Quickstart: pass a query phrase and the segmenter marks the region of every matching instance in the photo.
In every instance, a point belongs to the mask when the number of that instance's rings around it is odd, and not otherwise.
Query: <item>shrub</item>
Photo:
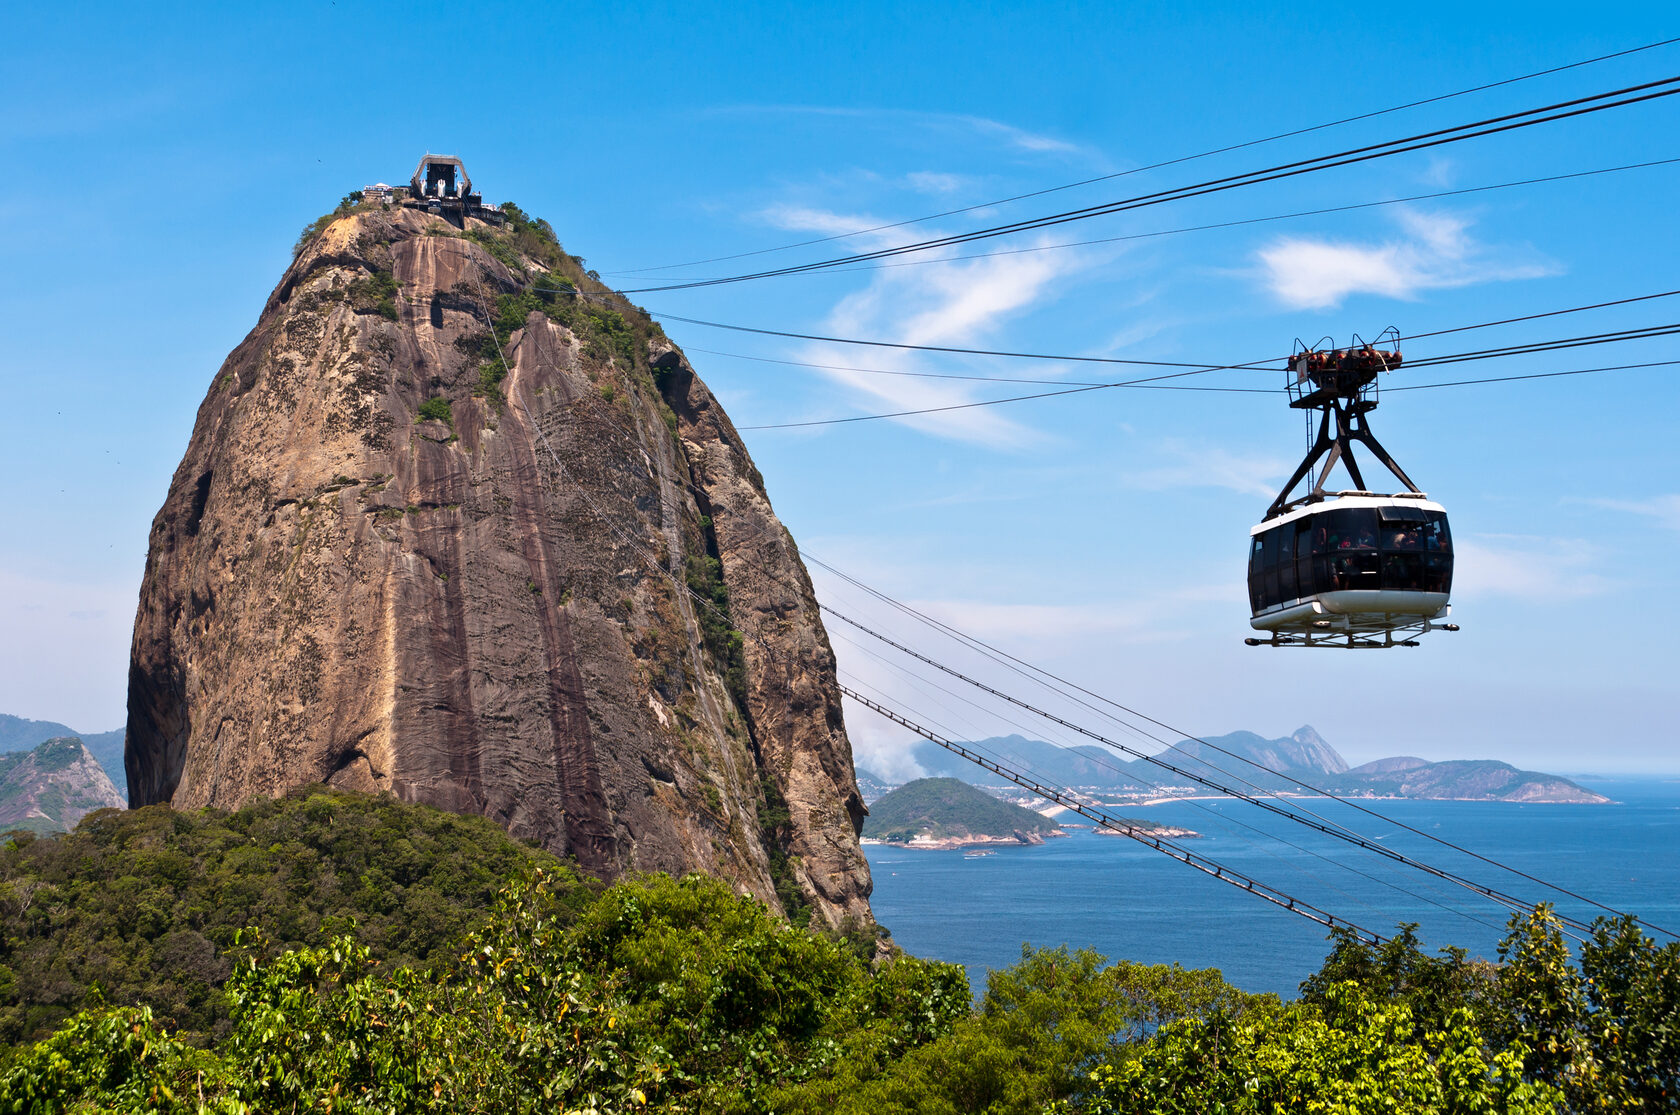
[[[441,421],[448,424],[453,428],[452,408],[448,400],[442,396],[433,396],[421,403],[417,414],[421,420]]]

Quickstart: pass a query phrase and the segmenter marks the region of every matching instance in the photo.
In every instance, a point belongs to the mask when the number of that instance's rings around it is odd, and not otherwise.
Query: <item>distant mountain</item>
[[[31,720],[0,713],[0,753],[30,749],[50,739],[70,737],[79,738],[98,761],[126,801],[127,790],[123,756],[125,730],[121,728],[103,733],[82,733],[60,723]]]
[[[47,740],[31,750],[0,754],[0,832],[21,829],[44,833],[71,829],[86,813],[105,808],[124,808],[127,802],[81,740],[72,736]]]
[[[1325,783],[1324,787],[1342,795],[1387,797],[1561,803],[1602,803],[1611,800],[1565,778],[1521,769],[1496,760],[1463,760],[1434,763],[1407,757],[1377,761],[1357,767]]]
[[[1033,811],[1000,800],[956,778],[929,778],[912,781],[885,795],[872,805],[862,833],[867,838],[902,844],[934,844],[953,846],[959,844],[997,842],[1041,843],[1045,836],[1061,833],[1059,824]]]
[[[855,777],[859,791],[866,805],[870,805],[897,787],[898,783],[885,779],[871,771],[863,768],[856,768]]]
[[[1273,791],[1295,790],[1299,780],[1344,796],[1594,803],[1609,799],[1559,776],[1523,770],[1495,760],[1458,760],[1436,763],[1410,756],[1383,758],[1350,770],[1346,760],[1309,724],[1287,737],[1272,740],[1244,730],[1202,740],[1181,740],[1155,757],[1188,774],[1230,785],[1246,783]],[[1136,794],[1157,787],[1194,787],[1194,780],[1142,759],[1129,759],[1117,750],[1095,745],[1068,748],[1015,735],[979,740],[971,746],[1005,764],[1057,784],[1089,791]],[[936,745],[924,742],[912,752],[918,764],[931,776],[968,778],[984,786],[1005,783]],[[1142,750],[1133,740],[1125,743]]]

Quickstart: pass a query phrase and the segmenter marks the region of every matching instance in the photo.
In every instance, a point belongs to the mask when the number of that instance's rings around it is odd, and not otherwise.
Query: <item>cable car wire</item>
[[[623,290],[627,294],[700,288],[826,269],[1064,224],[1370,161],[1651,101],[1679,94],[1680,75],[1600,93],[1334,153],[1069,211],[888,248],[746,274]]]
[[[809,274],[844,274],[933,265],[1102,245],[1253,225],[1473,194],[1675,164],[1680,158],[1666,158],[1646,162],[1462,188],[1251,218],[1084,240],[894,262],[836,267]]]
[[[1220,746],[1071,681],[926,614],[862,582],[806,551],[801,557],[836,576],[878,600],[982,654],[1025,678],[1037,676],[1039,683],[1093,711],[1100,711],[1074,694],[1081,694],[1116,710],[1135,717],[1265,773],[1284,778],[1301,789],[1314,793],[1393,825],[1436,844],[1501,869],[1533,883],[1616,916],[1633,916],[1589,897],[1387,815]],[[1671,938],[1680,939],[1680,934],[1635,916],[1637,923]]]
[[[1565,377],[1604,372],[1680,365],[1680,359],[1645,363],[1608,366],[1541,373],[1534,373],[1508,376],[1383,388],[1384,393],[1388,393],[1485,384]]]
[[[1169,389],[1166,385],[1155,384],[1145,379],[1055,391],[892,412],[836,418],[738,426],[739,431],[775,430],[835,425],[924,415],[1025,401],[1114,388]],[[1412,391],[1480,384],[1572,376],[1603,372],[1667,366],[1678,361],[1658,361],[1646,363],[1596,367],[1547,373],[1538,373],[1382,388],[1384,392]],[[1215,392],[1277,394],[1277,390],[1258,388],[1201,387],[1175,387],[1171,389]],[[1186,372],[1179,375],[1192,375],[1198,373]]]
[[[891,647],[989,694],[1113,749],[1150,763],[1181,777],[1337,839],[1465,888],[1515,911],[1533,909],[1533,903],[1414,858],[1367,838],[1340,824],[1325,824],[1279,806],[1270,801],[1209,778],[1086,728],[1014,696],[921,653],[863,623],[824,605],[824,612]],[[1581,931],[1590,931],[1590,926],[1560,914],[1560,918]]]
[[[1130,169],[928,215],[783,245],[680,263],[610,272],[615,275],[634,275],[757,256],[835,241],[958,215],[1194,161],[1453,99],[1679,43],[1679,36],[1616,52],[1343,118]]]
[[[1087,751],[1080,754],[1082,758],[1157,796],[1175,800],[1213,818],[1217,824],[1239,828],[1341,869],[1421,903],[1432,906],[1498,932],[1501,927],[1477,915],[1368,872],[1235,817],[1226,815],[1193,798],[1180,798],[1163,785],[1117,765],[1101,753]],[[925,696],[929,688],[962,702],[991,719],[1032,735],[1046,734],[1042,726],[1034,728],[965,697],[931,679],[915,674],[843,634],[836,634],[841,641],[914,683],[917,693]],[[1030,764],[977,743],[967,741],[968,746],[1037,780],[1044,781]],[[1350,901],[1377,912],[1370,903],[1326,880],[1313,878],[1335,890]],[[1259,843],[1250,841],[1257,850],[1296,870],[1300,868]],[[884,698],[885,692],[854,677],[854,684],[873,689]],[[926,721],[949,735],[949,728],[932,720]],[[1070,752],[1073,746],[1064,740],[1055,745]],[[971,721],[970,729],[980,730]]]
[[[1209,366],[1179,373],[984,400],[975,400],[939,406],[845,417],[738,426],[739,431],[785,429],[837,425],[941,413],[1112,389],[1154,385],[1158,382],[1216,371],[1254,368],[1254,363]],[[1402,367],[1429,367],[1604,344],[1650,339],[1680,333],[1680,323],[1475,351],[1414,361]],[[1621,365],[1614,369],[1581,369],[1568,374],[1583,374],[1593,371],[1657,365]],[[1486,382],[1535,378],[1540,376],[1491,377]],[[1418,385],[1411,390],[1460,385],[1455,383]],[[1259,393],[1276,393],[1254,388]]]
[[[1164,838],[1150,835],[1126,820],[1085,804],[1063,788],[1031,779],[972,751],[966,746],[925,728],[918,723],[842,683],[839,687],[844,695],[881,716],[917,733],[923,738],[1074,812],[1109,830],[1137,841],[1199,870],[1310,920],[1333,929],[1340,927],[1348,929],[1370,944],[1380,945],[1384,938],[1349,921],[1270,886],[1207,857],[1183,848]]]
[[[927,346],[908,343],[804,333],[705,320],[636,307],[643,313],[658,319],[740,333],[868,347],[947,354],[988,356],[1057,362],[1182,367],[1204,367],[1211,371],[1261,369],[1260,365],[1288,359],[1287,355],[1229,364],[1154,361],[1119,358],[978,349],[953,346]],[[1678,296],[1678,289],[1406,335],[1401,340],[1410,341]],[[611,292],[590,292],[533,286],[533,291],[582,297],[609,304],[629,304],[621,295]],[[812,364],[729,353],[717,353],[739,358],[839,370],[872,371],[868,369]],[[1046,381],[1020,380],[1072,386],[1111,386],[1103,384],[1056,380]],[[886,374],[916,375],[920,373],[892,372]]]

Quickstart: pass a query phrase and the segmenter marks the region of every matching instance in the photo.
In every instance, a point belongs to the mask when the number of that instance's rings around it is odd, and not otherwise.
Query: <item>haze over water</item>
[[[876,845],[866,848],[874,874],[873,910],[900,946],[915,955],[964,964],[977,991],[984,989],[986,970],[1018,961],[1022,944],[1090,946],[1111,959],[1220,968],[1229,981],[1247,990],[1293,996],[1301,980],[1318,969],[1329,947],[1323,928],[1125,838],[1077,830],[1042,846],[999,847],[996,855],[965,858],[963,850],[915,851]],[[1669,929],[1680,930],[1680,781],[1592,781],[1577,779],[1615,800],[1610,805],[1554,805],[1441,801],[1382,801],[1366,804],[1393,818]],[[1398,922],[1417,922],[1428,951],[1452,944],[1493,960],[1508,914],[1489,900],[1233,801],[1202,801],[1130,809],[1138,817],[1190,827],[1204,835],[1186,845],[1205,856],[1387,936]],[[1332,802],[1311,807],[1404,853],[1528,900],[1554,900],[1561,912],[1589,921],[1604,912]],[[1239,821],[1291,842],[1295,848],[1238,826]],[[1369,879],[1314,856],[1313,852],[1366,873]]]

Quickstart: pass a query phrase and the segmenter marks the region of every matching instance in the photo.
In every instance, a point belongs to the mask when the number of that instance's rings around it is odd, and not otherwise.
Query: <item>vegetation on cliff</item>
[[[863,836],[893,843],[907,843],[913,840],[958,840],[975,837],[1008,838],[1020,834],[1041,836],[1061,831],[1058,823],[1029,809],[1000,800],[956,778],[924,778],[901,786],[872,803]]]
[[[1294,1003],[1243,993],[1211,971],[1108,962],[1089,950],[1024,948],[1020,964],[993,974],[976,1004],[958,967],[905,957],[873,958],[864,944],[794,927],[714,878],[650,876],[593,889],[484,822],[378,798],[310,791],[234,814],[100,814],[68,837],[14,838],[3,862],[7,917],[87,899],[104,912],[72,927],[79,952],[139,957],[140,943],[167,940],[177,923],[156,919],[162,895],[191,896],[168,916],[219,926],[250,923],[213,954],[232,970],[218,991],[215,1034],[181,1034],[152,999],[167,983],[111,985],[42,1039],[0,1054],[0,1112],[537,1111],[997,1115],[1140,1115],[1158,1112],[1606,1112],[1674,1110],[1680,1082],[1680,943],[1659,948],[1631,922],[1602,922],[1574,961],[1548,908],[1514,918],[1498,964],[1421,951],[1410,929],[1376,948],[1343,935]],[[459,928],[393,944],[402,917],[325,916],[315,891],[350,880],[415,910],[416,887],[433,886]],[[40,992],[32,968],[65,963],[64,948],[8,954],[7,975]],[[485,875],[500,872],[496,898],[472,907]],[[191,875],[224,876],[224,886],[193,887]],[[138,899],[127,919],[114,904],[127,893]],[[271,879],[259,901],[243,888]]]

